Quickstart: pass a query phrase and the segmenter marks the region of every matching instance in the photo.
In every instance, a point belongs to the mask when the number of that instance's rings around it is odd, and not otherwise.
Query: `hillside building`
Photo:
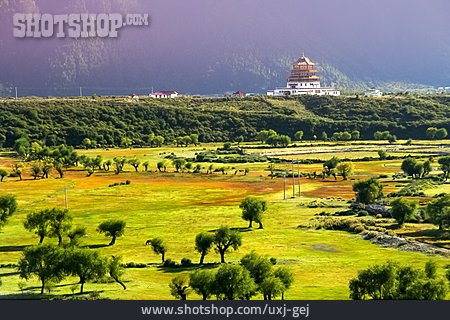
[[[268,91],[266,95],[273,96],[305,95],[322,95],[339,96],[341,91],[331,88],[327,88],[321,87],[320,78],[317,74],[318,72],[315,67],[317,65],[303,54],[294,64],[293,64],[290,75],[287,80],[287,86]]]
[[[175,91],[157,91],[159,92],[154,92],[150,94],[149,93],[149,97],[159,99],[164,99],[177,98],[179,94]]]

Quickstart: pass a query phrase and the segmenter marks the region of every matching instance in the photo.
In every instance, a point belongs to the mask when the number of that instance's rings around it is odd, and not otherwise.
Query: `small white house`
[[[170,99],[177,98],[179,94],[175,91],[159,91],[157,92],[151,93],[150,92],[149,97],[159,99]]]
[[[377,89],[370,89],[369,91],[365,93],[365,96],[375,97],[379,97],[383,96],[383,92]]]

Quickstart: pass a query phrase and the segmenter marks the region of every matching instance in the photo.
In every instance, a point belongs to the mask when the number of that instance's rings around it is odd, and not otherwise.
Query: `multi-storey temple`
[[[290,76],[287,81],[287,86],[283,88],[278,88],[274,90],[268,91],[267,95],[274,96],[297,95],[307,94],[310,95],[329,95],[336,96],[340,95],[340,91],[332,88],[322,88],[320,82],[320,77],[316,75],[318,71],[315,68],[315,64],[303,54],[293,65]]]

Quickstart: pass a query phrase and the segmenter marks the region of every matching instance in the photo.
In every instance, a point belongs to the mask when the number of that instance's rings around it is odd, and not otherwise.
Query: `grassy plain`
[[[212,174],[175,173],[171,166],[166,173],[156,172],[156,162],[172,152],[178,156],[191,157],[205,149],[215,149],[219,145],[208,145],[184,148],[80,150],[79,153],[91,156],[102,155],[105,160],[116,156],[137,157],[142,161],[149,161],[151,172],[135,172],[131,166],[125,166],[126,172],[116,175],[112,172],[97,172],[89,178],[81,168],[68,171],[64,179],[56,179],[56,172],[48,179],[35,181],[26,173],[24,182],[12,177],[0,184],[0,194],[15,194],[20,208],[0,232],[0,265],[16,264],[24,247],[37,244],[39,238],[24,229],[23,223],[27,214],[36,210],[64,205],[64,187],[68,190],[69,208],[74,217],[74,225],[87,227],[88,236],[82,240],[82,245],[99,251],[106,256],[121,255],[125,263],[132,262],[149,264],[144,268],[127,268],[124,276],[128,288],[125,292],[117,283],[90,283],[85,286],[87,292],[100,291],[101,297],[115,299],[171,299],[168,284],[177,273],[189,271],[199,267],[167,269],[160,267],[160,257],[154,254],[144,241],[153,237],[161,237],[168,243],[169,249],[166,257],[178,262],[185,256],[197,264],[199,256],[194,250],[195,235],[202,231],[212,231],[222,225],[244,229],[248,224],[241,219],[240,200],[249,195],[256,195],[269,201],[269,209],[265,216],[264,230],[243,231],[243,245],[239,250],[228,255],[227,262],[237,263],[242,256],[254,250],[261,254],[277,258],[278,264],[287,266],[295,274],[295,282],[286,295],[286,299],[349,299],[348,281],[367,266],[391,260],[421,267],[430,259],[436,260],[441,272],[449,262],[447,258],[383,248],[364,240],[359,236],[343,232],[299,229],[299,226],[321,211],[334,212],[340,208],[309,208],[300,205],[319,199],[326,199],[337,207],[346,207],[346,201],[353,198],[352,184],[355,180],[383,174],[391,175],[400,171],[401,160],[356,162],[353,180],[344,181],[331,178],[325,181],[301,178],[302,197],[283,199],[283,179],[268,177],[268,163],[232,164],[227,175],[219,173]],[[18,283],[22,281],[13,267],[2,267],[0,271],[1,280],[0,297],[21,298],[39,291],[37,279],[26,282],[25,295],[20,292]],[[124,219],[127,224],[125,235],[112,247],[107,246],[109,240],[95,231],[98,224],[106,219]],[[53,289],[52,294],[71,294],[71,287],[78,279],[67,279]],[[216,268],[220,257],[212,251],[206,258],[206,268]],[[0,156],[0,167],[9,168],[16,159],[3,152]],[[384,178],[386,193],[399,189],[399,182]],[[450,192],[450,184],[426,191],[428,196],[443,192]],[[302,172],[321,171],[322,164],[302,165]],[[250,173],[245,176],[242,172],[235,175],[231,167],[238,169],[250,168]],[[249,152],[286,152],[286,150],[249,149]],[[108,187],[112,183],[130,180],[130,185]],[[289,169],[289,164],[276,164],[277,169]],[[311,153],[308,158],[322,158],[320,154]],[[439,148],[433,145],[428,152],[432,154]],[[56,239],[45,239],[44,243],[56,243]],[[416,225],[407,225],[406,229],[416,230]],[[368,149],[379,150],[381,146],[375,145]],[[292,187],[288,185],[288,195],[292,196]],[[328,152],[325,159],[336,153]],[[367,151],[371,156],[376,151]],[[194,294],[189,298],[198,299]],[[332,146],[328,148],[348,148]]]

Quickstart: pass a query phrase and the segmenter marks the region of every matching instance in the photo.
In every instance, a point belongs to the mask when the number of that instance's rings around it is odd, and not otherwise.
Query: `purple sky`
[[[289,62],[303,51],[314,60],[334,66],[349,76],[364,80],[399,81],[438,85],[450,85],[450,2],[446,0],[419,1],[415,0],[276,0],[113,0],[109,1],[79,0],[72,1],[56,0],[0,0],[0,83],[7,87],[14,86],[37,89],[59,87],[68,91],[79,86],[87,87],[135,89],[154,87],[160,89],[176,89],[182,92],[201,93],[220,93],[235,89],[259,91],[275,85],[282,85],[287,75]],[[31,12],[34,7],[41,13],[71,13],[92,12],[149,13],[151,21],[150,27],[131,27],[120,30],[120,39],[93,39],[76,41],[71,39],[16,39],[12,37],[12,14],[16,12]]]

